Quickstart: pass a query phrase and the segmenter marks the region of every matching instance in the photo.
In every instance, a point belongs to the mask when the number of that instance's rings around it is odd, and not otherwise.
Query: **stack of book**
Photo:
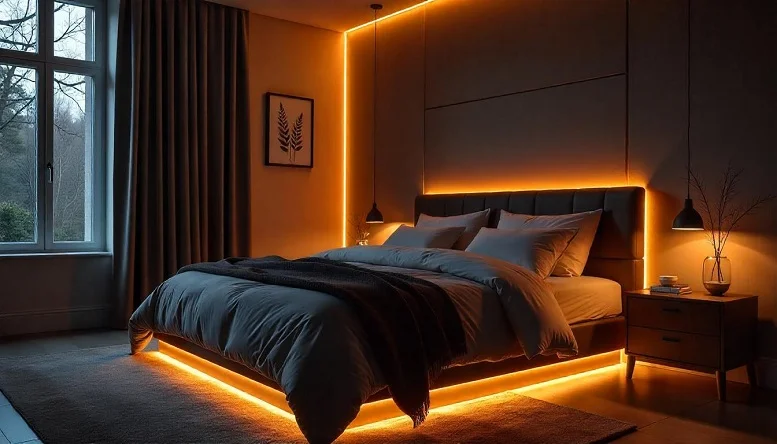
[[[650,287],[650,291],[654,293],[672,294],[679,295],[683,295],[692,293],[691,288],[686,284],[672,284],[670,285],[655,285]]]

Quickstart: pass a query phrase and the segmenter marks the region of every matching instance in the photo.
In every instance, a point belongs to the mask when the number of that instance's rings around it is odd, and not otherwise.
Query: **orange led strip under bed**
[[[588,375],[594,372],[614,370],[620,366],[620,350],[614,351],[521,371],[440,388],[431,391],[431,402],[432,410],[482,398],[512,390],[535,388],[543,384],[552,384]],[[160,359],[198,378],[209,380],[216,385],[254,403],[271,412],[293,420],[293,416],[283,393],[169,344],[159,341]],[[354,428],[390,419],[404,416],[391,399],[368,402],[362,406],[358,415],[348,428]]]

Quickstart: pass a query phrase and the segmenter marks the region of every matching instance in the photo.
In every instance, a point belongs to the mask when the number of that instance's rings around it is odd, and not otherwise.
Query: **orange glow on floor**
[[[436,389],[430,392],[432,410],[441,412],[458,411],[463,404],[490,398],[504,392],[519,392],[556,384],[594,374],[619,368],[621,357],[621,350],[615,351],[536,368]],[[270,412],[294,421],[294,416],[286,403],[284,394],[249,378],[238,374],[159,340],[159,359],[199,379],[205,380],[220,389],[225,390]],[[384,426],[386,421],[403,421],[404,416],[391,399],[387,399],[364,404],[355,420],[349,425],[349,429],[360,429],[366,426]],[[410,424],[409,418],[404,418]]]
[[[508,390],[493,394],[449,405],[431,408],[429,413],[462,414],[466,414],[467,408],[473,404],[493,399],[497,399],[505,393],[509,393],[522,394],[534,390],[561,384],[588,377],[601,374],[620,371],[623,365],[619,363],[588,371],[558,378],[544,382],[530,385],[512,390]],[[412,420],[404,416],[379,421],[346,429],[346,433],[385,428],[392,428],[400,426],[407,427],[412,427]]]
[[[181,350],[159,341],[160,349],[159,353],[148,353],[166,364],[174,367],[197,379],[201,380],[246,401],[252,403],[269,412],[290,420],[295,421],[294,415],[289,411],[279,408],[267,401],[245,391],[239,389],[199,369],[186,364],[177,359],[170,356],[171,354],[180,357],[174,349],[183,354],[189,354]],[[231,373],[236,377],[245,378],[240,375],[215,365],[204,360],[191,355],[192,357],[206,362],[214,367],[218,367],[225,373]],[[253,384],[262,385],[253,381]]]

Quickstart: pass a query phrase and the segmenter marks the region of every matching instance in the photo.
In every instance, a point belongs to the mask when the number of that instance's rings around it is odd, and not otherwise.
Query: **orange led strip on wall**
[[[449,411],[467,403],[484,400],[504,392],[517,390],[525,391],[547,385],[560,383],[598,373],[617,370],[621,367],[620,360],[621,349],[610,352],[517,372],[473,381],[433,390],[430,392],[432,411]],[[294,416],[287,404],[285,394],[272,388],[159,340],[159,358],[164,362],[186,372],[193,377],[206,381],[240,398],[282,417],[294,420]],[[364,404],[355,420],[349,425],[349,429],[357,430],[365,426],[372,427],[378,425],[384,421],[402,421],[403,414],[390,398]]]
[[[377,19],[372,20],[347,30],[343,34],[344,67],[343,90],[343,173],[343,224],[342,243],[343,247],[347,246],[347,162],[348,148],[347,144],[348,116],[347,106],[348,96],[348,33],[355,31],[416,9],[431,3],[436,0],[427,0]],[[647,187],[643,185],[646,190],[645,202],[644,237],[644,252],[643,289],[648,286],[649,273],[648,262],[650,241],[649,236],[649,195]],[[427,192],[424,185],[424,194],[441,194],[474,193],[509,191],[517,191],[514,186],[498,187],[490,187],[475,189],[471,187],[453,187],[442,190],[434,190],[434,192]],[[627,179],[625,183],[617,183],[601,184],[572,182],[569,186],[556,186],[555,189],[565,189],[576,188],[580,189],[593,188],[607,188],[633,185]],[[541,187],[546,190],[555,188]]]
[[[347,81],[348,65],[347,61],[348,55],[348,40],[347,33],[343,33],[343,61],[344,65],[343,96],[343,180],[342,184],[343,188],[342,227],[342,246],[347,248],[347,225],[348,221],[347,210],[347,176],[348,170],[347,153],[348,155],[347,146],[348,129],[347,122]]]
[[[348,167],[347,163],[348,159],[348,132],[348,112],[347,108],[348,96],[347,90],[348,86],[348,33],[358,30],[371,25],[405,13],[418,8],[436,0],[427,0],[401,10],[362,24],[347,30],[343,34],[343,133],[343,177],[342,181],[343,193],[342,241],[342,246],[346,247],[348,238],[347,233],[348,219],[347,210],[347,181]]]

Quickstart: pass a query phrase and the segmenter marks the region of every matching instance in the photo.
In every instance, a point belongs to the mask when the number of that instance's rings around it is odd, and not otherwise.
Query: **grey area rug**
[[[129,346],[113,346],[52,355],[0,359],[0,389],[43,441],[48,444],[93,442],[122,443],[304,443],[304,439],[293,421],[270,413],[256,405],[218,388],[211,383],[188,375],[160,360],[155,352],[129,356]],[[433,411],[421,427],[413,429],[407,420],[398,425],[347,431],[338,439],[338,443],[546,443],[585,443],[606,442],[635,430],[634,425],[510,393],[447,411]]]

